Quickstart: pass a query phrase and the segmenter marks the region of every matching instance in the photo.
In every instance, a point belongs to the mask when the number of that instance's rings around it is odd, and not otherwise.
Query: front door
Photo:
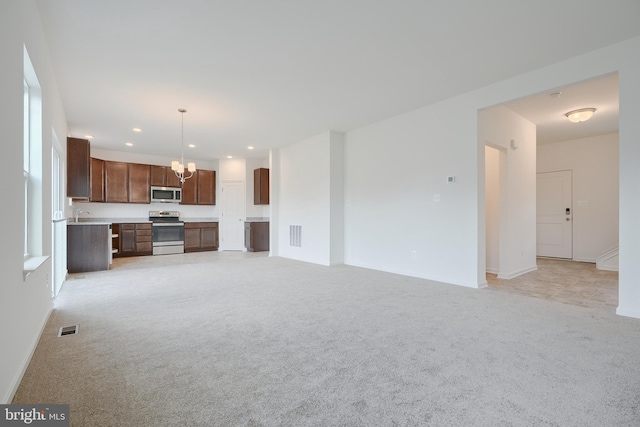
[[[222,181],[222,225],[220,246],[222,250],[244,250],[244,229],[245,199],[244,182],[240,181]]]
[[[573,217],[572,206],[572,171],[558,171],[558,172],[537,173],[537,256],[572,259],[572,222]]]

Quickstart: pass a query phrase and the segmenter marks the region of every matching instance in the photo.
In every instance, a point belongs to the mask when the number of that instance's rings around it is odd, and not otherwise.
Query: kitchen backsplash
[[[93,218],[148,218],[149,211],[166,210],[176,211],[180,212],[180,216],[185,219],[190,218],[204,218],[219,217],[219,210],[218,206],[211,206],[183,205],[171,203],[131,204],[119,203],[104,203],[74,202],[67,212],[67,217],[74,217],[76,209],[81,209],[86,212],[81,214],[82,219]]]

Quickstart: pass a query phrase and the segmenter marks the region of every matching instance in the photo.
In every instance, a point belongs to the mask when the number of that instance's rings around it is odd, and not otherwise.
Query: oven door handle
[[[152,227],[184,227],[184,224],[182,223],[152,223]]]

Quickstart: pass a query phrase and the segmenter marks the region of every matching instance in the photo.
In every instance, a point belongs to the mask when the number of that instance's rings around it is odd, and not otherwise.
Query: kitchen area
[[[87,139],[69,137],[67,141],[67,218],[67,267],[69,273],[108,270],[114,259],[119,257],[152,256],[222,250],[269,251],[269,171],[267,159],[237,159],[206,162],[182,183],[170,166],[170,160],[157,159],[151,156],[141,159],[126,153],[92,150]],[[235,183],[231,189],[238,189],[239,196],[234,198],[216,196],[224,192],[226,183]],[[241,214],[236,217],[226,214],[224,209]],[[225,235],[228,243],[225,247]]]

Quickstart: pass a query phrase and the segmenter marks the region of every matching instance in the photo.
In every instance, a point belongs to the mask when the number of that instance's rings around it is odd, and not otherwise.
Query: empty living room
[[[23,0],[0,3],[0,78],[3,166],[0,171],[7,193],[0,301],[0,425],[124,426],[640,426],[640,167],[640,1],[554,2],[359,0],[312,2],[188,0]]]

